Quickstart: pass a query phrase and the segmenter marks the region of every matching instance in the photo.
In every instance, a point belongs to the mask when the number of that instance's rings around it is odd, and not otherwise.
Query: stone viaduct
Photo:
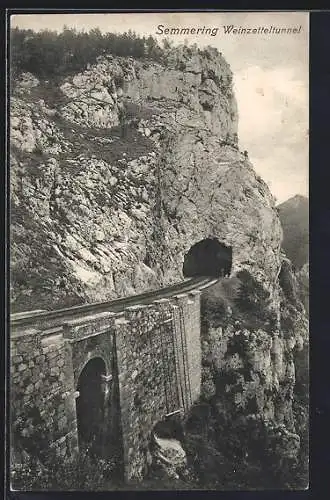
[[[26,451],[34,455],[52,448],[59,457],[67,457],[86,447],[93,447],[101,457],[112,457],[119,464],[121,477],[126,481],[142,479],[146,469],[150,434],[157,423],[175,412],[186,412],[200,395],[201,377],[200,306],[201,290],[217,281],[214,277],[204,279],[200,277],[188,280],[192,285],[188,288],[173,288],[172,292],[137,296],[132,305],[121,299],[112,303],[116,307],[109,307],[109,303],[75,307],[62,310],[36,313],[27,317],[22,314],[13,315],[11,319],[11,365],[10,388],[12,449],[20,442]]]

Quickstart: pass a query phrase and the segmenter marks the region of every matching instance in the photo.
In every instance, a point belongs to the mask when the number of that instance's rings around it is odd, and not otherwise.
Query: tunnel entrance
[[[106,374],[105,362],[100,358],[94,358],[88,362],[82,371],[79,377],[77,388],[79,395],[76,402],[79,448],[87,450],[94,455],[101,455],[103,440],[104,418],[104,390],[102,382],[102,375]]]
[[[207,238],[193,245],[184,257],[183,271],[184,277],[208,276],[217,277],[224,277],[230,275],[232,264],[232,248],[220,242],[215,238]]]

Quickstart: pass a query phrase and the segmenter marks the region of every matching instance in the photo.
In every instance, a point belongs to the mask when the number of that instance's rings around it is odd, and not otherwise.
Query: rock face
[[[308,315],[309,313],[309,263],[307,263],[303,265],[303,266],[296,274],[297,279],[299,284],[299,291],[298,291],[300,299],[303,303],[307,312]]]
[[[153,439],[152,467],[159,475],[159,470],[162,470],[164,475],[178,480],[180,477],[179,473],[187,468],[187,461],[186,454],[179,440],[171,439],[161,438],[154,434]]]
[[[169,52],[167,66],[125,58],[103,57],[85,72],[66,79],[58,86],[39,82],[31,75],[23,75],[12,96],[11,107],[12,299],[14,310],[34,308],[36,302],[46,308],[73,303],[119,297],[182,279],[184,256],[192,245],[206,237],[215,237],[233,248],[233,270],[247,267],[260,277],[274,283],[278,270],[281,229],[274,207],[274,201],[263,181],[255,175],[252,166],[238,150],[236,101],[232,92],[232,76],[228,63],[211,49],[203,54],[184,47]]]
[[[283,240],[282,247],[288,257],[292,262],[296,269],[299,270],[308,262],[309,254],[309,227],[308,223],[309,217],[309,202],[307,198],[300,195],[296,195],[278,206],[279,214],[283,230]]]
[[[204,487],[245,489],[290,487],[305,488],[308,481],[308,388],[308,323],[305,310],[298,296],[299,287],[290,261],[282,255],[282,263],[279,275],[279,286],[277,299],[266,289],[263,282],[259,282],[246,270],[239,271],[235,276],[222,280],[202,294],[202,405],[196,405],[195,412],[198,418],[189,415],[187,423],[187,434],[189,438],[189,456],[194,458],[194,468]],[[204,404],[208,410],[205,416]]]
[[[214,238],[232,249],[232,278],[226,290],[226,280],[206,297],[205,321],[203,337],[204,373],[203,389],[205,398],[215,398],[218,409],[228,415],[258,414],[285,426],[297,442],[292,411],[292,395],[295,382],[294,353],[307,341],[306,322],[300,302],[292,290],[290,263],[281,256],[282,229],[273,198],[266,185],[255,173],[247,157],[238,149],[237,126],[238,116],[230,68],[219,53],[210,48],[201,52],[193,48],[182,47],[169,50],[165,65],[125,58],[104,56],[82,73],[66,78],[57,85],[38,81],[31,75],[24,75],[16,85],[11,101],[11,293],[13,311],[41,308],[52,308],[119,297],[160,287],[183,279],[184,258],[194,244],[208,238]]]
[[[245,271],[238,273],[239,283],[233,278],[215,286],[204,294],[204,320],[203,351],[204,393],[207,399],[215,398],[218,409],[227,415],[255,414],[284,425],[291,430],[295,429],[292,411],[292,397],[295,384],[295,368],[294,361],[295,351],[300,352],[308,341],[308,324],[304,308],[297,294],[297,285],[290,261],[283,257],[280,275],[279,305],[275,303],[268,291]]]

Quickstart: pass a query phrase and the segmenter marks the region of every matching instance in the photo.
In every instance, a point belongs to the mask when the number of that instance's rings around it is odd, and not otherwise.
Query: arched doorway
[[[215,276],[213,277],[229,276],[231,271],[232,263],[232,248],[220,242],[215,238],[207,238],[193,245],[184,257],[183,271],[184,277],[205,276]]]
[[[104,391],[104,386],[102,378],[106,373],[106,369],[104,361],[100,358],[93,358],[84,367],[79,377],[77,388],[79,395],[76,402],[79,448],[88,450],[93,454],[100,455],[102,450],[104,426],[104,415],[105,407],[104,400],[105,396]]]

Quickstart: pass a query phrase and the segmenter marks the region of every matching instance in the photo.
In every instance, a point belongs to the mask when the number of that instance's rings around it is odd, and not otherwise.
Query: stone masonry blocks
[[[76,406],[77,384],[82,369],[91,358],[100,357],[105,361],[106,373],[118,398],[111,399],[112,411],[120,421],[118,439],[121,432],[125,480],[140,480],[146,471],[150,435],[156,423],[172,412],[182,409],[186,411],[200,396],[201,364],[200,331],[200,292],[194,292],[156,301],[150,304],[128,307],[120,313],[105,312],[65,321],[63,325],[45,325],[44,332],[42,325],[25,331],[13,332],[11,340],[11,386],[13,446],[20,446],[22,435],[30,434],[37,443],[42,432],[57,454],[64,458],[78,450],[78,440]]]

